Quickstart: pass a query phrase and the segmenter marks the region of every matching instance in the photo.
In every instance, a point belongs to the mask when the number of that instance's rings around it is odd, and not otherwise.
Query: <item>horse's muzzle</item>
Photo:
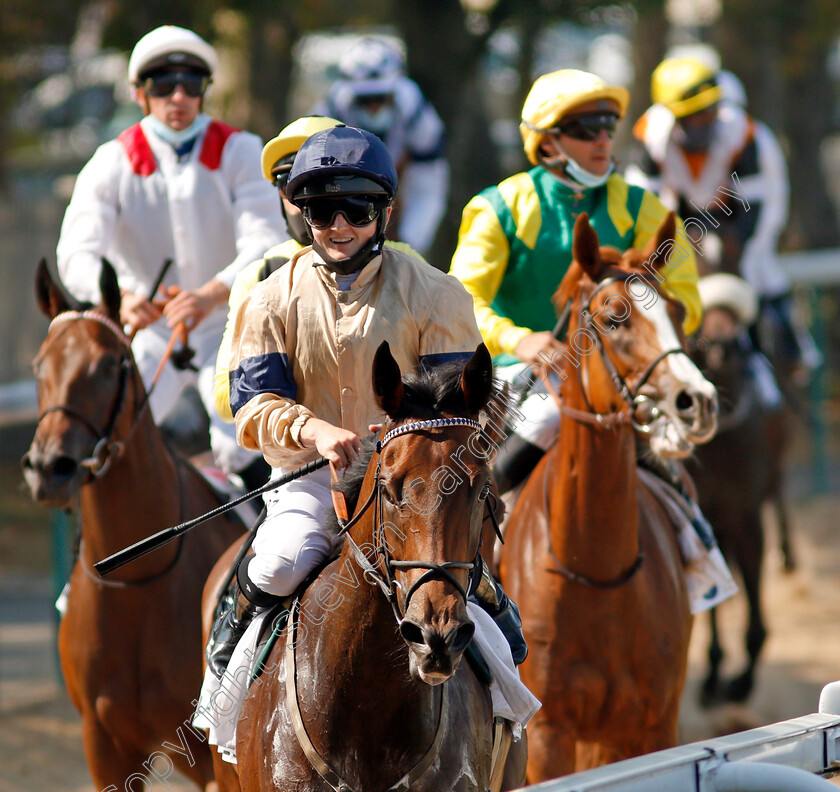
[[[81,484],[81,469],[77,461],[70,456],[63,454],[47,454],[34,445],[21,459],[23,475],[32,497],[39,504],[55,508],[65,508],[77,493]]]
[[[706,394],[696,390],[687,388],[680,391],[676,396],[674,403],[675,412],[683,424],[685,439],[695,445],[702,444],[709,441],[714,435],[717,429],[718,409],[717,391],[712,387],[710,393]]]
[[[410,650],[410,670],[413,676],[431,685],[440,684],[450,678],[456,671],[464,651],[472,639],[475,629],[473,621],[451,622],[446,630],[440,630],[428,625],[422,625],[406,617],[400,622],[399,629]]]

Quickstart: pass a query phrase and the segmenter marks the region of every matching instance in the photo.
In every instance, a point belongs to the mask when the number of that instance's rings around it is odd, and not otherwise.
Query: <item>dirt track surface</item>
[[[810,496],[793,503],[793,540],[800,568],[789,576],[782,573],[774,526],[769,522],[764,592],[769,635],[753,698],[744,706],[729,705],[702,712],[696,703],[699,680],[705,662],[707,622],[703,616],[697,617],[692,641],[690,675],[684,697],[681,724],[683,743],[815,712],[822,685],[840,678],[840,544],[837,540],[839,498]],[[0,741],[0,792],[97,792],[89,780],[82,751],[80,722],[58,681],[56,671],[52,583],[47,573],[10,569],[7,555],[0,559]],[[736,669],[742,661],[743,608],[739,599],[721,607],[721,622],[727,655],[726,672]],[[171,785],[175,792],[192,789],[188,784]]]

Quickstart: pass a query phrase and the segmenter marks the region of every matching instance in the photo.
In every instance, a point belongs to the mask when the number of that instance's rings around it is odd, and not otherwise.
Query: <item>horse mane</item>
[[[475,417],[468,414],[461,387],[463,365],[456,363],[446,363],[429,369],[422,367],[415,373],[406,374],[401,378],[405,389],[405,398],[397,413],[389,418],[389,427],[412,420],[425,420],[443,417]],[[352,515],[356,508],[363,481],[375,450],[378,437],[378,433],[363,438],[360,454],[345,470],[344,475],[334,489],[344,495],[348,513]],[[515,403],[506,386],[495,378],[485,410],[494,415],[496,422],[508,416]],[[327,514],[326,529],[336,535],[340,528],[335,512],[331,510]]]

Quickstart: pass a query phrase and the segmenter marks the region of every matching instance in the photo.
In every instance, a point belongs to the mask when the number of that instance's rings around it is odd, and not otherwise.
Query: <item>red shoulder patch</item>
[[[117,139],[123,147],[135,174],[144,177],[151,175],[157,168],[156,160],[141,125],[137,123],[122,132]]]
[[[233,127],[217,120],[212,120],[206,131],[199,160],[202,164],[210,170],[215,170],[219,168],[224,147],[229,137],[234,133],[240,131]]]

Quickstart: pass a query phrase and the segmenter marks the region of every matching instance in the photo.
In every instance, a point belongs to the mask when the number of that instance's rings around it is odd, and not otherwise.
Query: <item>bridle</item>
[[[469,592],[452,573],[452,569],[466,569],[471,572],[475,567],[475,562],[448,561],[437,563],[413,560],[394,560],[384,536],[381,472],[381,451],[389,442],[405,434],[452,426],[468,426],[482,433],[481,425],[477,421],[466,418],[443,418],[406,423],[385,431],[376,444],[374,452],[378,457],[371,494],[350,520],[346,518],[346,510],[340,501],[334,501],[340,526],[339,534],[348,542],[366,581],[379,587],[390,603],[398,623],[402,622],[413,595],[423,584],[439,576],[452,584],[466,603]],[[297,691],[296,648],[299,599],[292,606],[285,650],[286,670],[286,701],[288,713],[299,744],[311,765],[335,792],[353,792],[353,788],[331,768],[317,750],[307,732],[300,709]],[[444,734],[443,726],[448,720],[448,686],[437,687],[439,703],[434,736],[422,757],[394,784],[387,788],[387,792],[407,792],[430,768],[438,754]],[[348,532],[373,505],[374,511],[373,540],[375,561],[371,563]],[[422,569],[426,570],[409,589],[401,612],[396,592],[399,585],[394,570]],[[493,508],[488,505],[497,534],[499,531]],[[486,499],[489,488],[489,483],[478,497]]]
[[[382,502],[383,486],[381,482],[382,464],[381,458],[377,460],[372,489],[367,499],[350,520],[346,520],[339,516],[339,536],[343,536],[350,546],[356,561],[363,571],[363,576],[368,583],[378,586],[391,605],[397,622],[401,623],[409,607],[411,599],[420,587],[434,578],[442,578],[451,583],[466,604],[469,592],[451,572],[455,569],[465,569],[471,572],[475,567],[475,561],[446,561],[439,563],[415,560],[394,560],[384,533],[387,524],[384,520]],[[374,452],[378,457],[389,442],[405,434],[452,426],[468,426],[482,433],[481,425],[477,421],[467,418],[441,418],[403,424],[385,432],[375,446]],[[374,510],[373,543],[375,561],[371,562],[348,532],[373,505]],[[395,570],[404,570],[421,569],[427,570],[411,585],[406,594],[404,604],[400,607],[396,590],[401,586],[395,577]],[[489,480],[479,497],[485,500],[489,492]],[[488,506],[494,525],[498,531],[494,509]]]
[[[586,394],[580,366],[576,367],[580,384],[580,390],[587,407],[587,411],[576,410],[561,404],[561,411],[570,417],[583,422],[593,423],[604,428],[612,428],[621,424],[630,424],[639,434],[646,435],[651,434],[653,422],[663,414],[650,397],[639,393],[658,365],[669,356],[676,354],[689,355],[681,346],[667,349],[654,358],[645,369],[634,387],[630,387],[625,379],[620,373],[606,350],[603,337],[603,332],[593,320],[590,308],[595,297],[608,286],[618,282],[625,282],[634,276],[641,277],[637,271],[609,277],[597,283],[594,289],[588,296],[585,303],[581,301],[580,312],[580,327],[594,343],[605,368],[616,390],[627,405],[628,411],[616,411],[608,413],[600,413],[595,410]],[[637,420],[635,416],[643,405],[647,411],[644,422]],[[653,284],[645,279],[653,289]]]
[[[133,360],[130,350],[131,341],[117,324],[104,315],[88,310],[81,311],[69,310],[56,315],[51,321],[48,332],[55,326],[70,321],[86,320],[93,321],[107,328],[116,336],[122,347],[119,363],[119,372],[116,396],[104,428],[100,430],[85,416],[65,404],[51,405],[42,411],[37,420],[38,425],[48,414],[60,412],[79,422],[96,440],[91,456],[80,461],[79,466],[87,469],[92,480],[98,479],[107,473],[113,461],[122,454],[141,417],[149,402],[150,390],[145,396],[137,410],[133,423],[122,440],[113,439],[116,424],[125,406],[129,379],[134,371]],[[183,547],[183,537],[181,535],[176,553],[164,569],[146,578],[135,581],[108,580],[94,574],[85,563],[80,542],[79,557],[83,571],[97,586],[120,589],[146,585],[160,579],[170,572],[179,561]],[[181,511],[179,519],[183,519],[183,482],[179,473],[178,477],[180,492],[179,502]]]
[[[109,329],[121,343],[122,349],[119,362],[119,373],[116,396],[104,428],[98,429],[91,420],[66,404],[51,405],[42,410],[37,419],[38,426],[47,415],[56,412],[60,412],[77,421],[96,439],[92,454],[79,462],[80,467],[87,469],[92,479],[96,479],[106,474],[113,461],[123,453],[126,443],[136,427],[144,410],[148,404],[148,394],[139,407],[133,423],[125,438],[118,440],[112,439],[116,425],[125,405],[129,379],[134,369],[130,349],[130,341],[117,324],[102,314],[88,310],[83,311],[71,310],[56,315],[51,321],[48,332],[55,326],[71,321],[86,320],[95,322]]]

